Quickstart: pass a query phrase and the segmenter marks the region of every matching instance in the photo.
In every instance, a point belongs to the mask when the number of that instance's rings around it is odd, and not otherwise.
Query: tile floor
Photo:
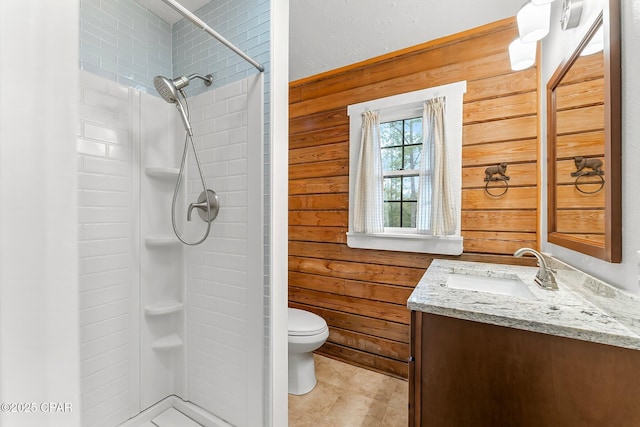
[[[289,395],[288,399],[289,409],[289,427],[359,427],[392,427],[408,425],[408,382],[404,381],[318,355],[314,355],[316,369],[317,385],[310,393],[301,396]]]

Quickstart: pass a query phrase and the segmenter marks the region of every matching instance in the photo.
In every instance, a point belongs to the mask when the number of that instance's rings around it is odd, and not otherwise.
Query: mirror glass
[[[596,20],[576,50],[557,70],[548,85],[548,194],[549,216],[548,220],[549,242],[612,262],[621,262],[621,242],[620,99],[619,37],[611,37],[610,15],[605,11]]]

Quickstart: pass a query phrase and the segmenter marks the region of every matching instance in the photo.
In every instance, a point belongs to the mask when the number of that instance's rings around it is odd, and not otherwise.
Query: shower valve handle
[[[199,214],[202,220],[211,222],[216,218],[219,210],[219,202],[217,194],[213,190],[207,189],[208,197],[208,204],[207,201],[207,196],[204,191],[200,195],[196,203],[191,203],[188,208],[187,217],[187,221],[191,221],[191,217],[193,209],[195,208],[199,210]]]
[[[187,221],[191,221],[191,217],[193,209],[195,208],[200,209],[206,211],[207,209],[207,202],[205,201],[206,202],[196,203],[191,203],[189,206],[187,216]]]

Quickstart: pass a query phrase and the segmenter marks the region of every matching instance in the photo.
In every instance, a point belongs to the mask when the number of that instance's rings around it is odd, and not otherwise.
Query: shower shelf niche
[[[146,175],[151,178],[162,179],[176,179],[179,173],[179,169],[175,168],[155,167],[146,167],[145,170]]]
[[[183,342],[181,338],[177,334],[173,333],[173,334],[167,336],[159,339],[155,341],[152,345],[152,349],[158,351],[166,351],[173,350],[179,348],[183,346]]]
[[[176,300],[167,300],[162,302],[147,306],[145,309],[145,315],[150,316],[158,316],[167,315],[179,312],[183,310],[183,303]]]
[[[150,236],[145,238],[145,247],[150,248],[171,247],[180,245],[180,241],[176,237],[172,235],[163,235],[159,236]]]

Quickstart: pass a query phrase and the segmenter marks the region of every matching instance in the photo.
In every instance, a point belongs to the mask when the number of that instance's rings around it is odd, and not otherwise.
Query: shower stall
[[[179,169],[185,131],[175,110],[160,99],[81,72],[80,140],[88,144],[96,139],[96,132],[109,130],[130,155],[108,157],[97,162],[91,148],[83,149],[80,181],[81,269],[81,371],[84,425],[115,425],[170,396],[194,403],[232,425],[260,425],[261,411],[246,412],[243,407],[262,407],[262,366],[263,344],[262,304],[262,130],[263,80],[261,74],[196,96],[190,99],[194,146],[200,153],[202,165],[195,165],[193,151],[189,166]],[[208,187],[216,188],[221,207],[215,222],[200,221],[198,217],[186,222],[188,200],[196,199],[202,188],[199,168]],[[197,242],[211,227],[210,237],[196,247],[185,247],[172,231],[172,214],[186,239]],[[128,110],[126,123],[109,125],[109,117],[120,115]],[[174,188],[180,176],[186,187]],[[93,218],[93,211],[102,211],[103,218]],[[139,128],[121,129],[127,122]]]
[[[93,56],[101,66],[114,56],[119,64],[127,64],[118,51],[125,43],[110,38],[133,32],[133,52],[137,41],[147,47],[150,38],[135,31],[167,31],[134,0],[82,0],[80,17],[77,4],[64,2],[43,6],[37,0],[2,5],[0,39],[3,73],[0,137],[0,231],[2,243],[0,265],[0,398],[4,401],[61,402],[67,413],[40,413],[29,416],[0,412],[0,425],[43,426],[163,426],[182,415],[203,426],[253,426],[278,424],[273,407],[286,407],[286,382],[272,366],[285,368],[286,354],[285,316],[272,315],[272,207],[270,149],[270,98],[270,74],[232,64],[225,73],[204,63],[192,64],[186,73],[149,64],[146,85],[138,84],[137,64],[131,73],[92,65]],[[4,58],[14,58],[21,74],[35,82],[38,70],[47,69],[39,88],[14,90]],[[23,49],[37,49],[51,42],[60,46],[54,55],[20,55],[19,49],[6,43],[9,32],[16,33],[24,25]],[[81,59],[87,60],[78,71],[78,35],[69,25],[81,20]],[[252,0],[243,6],[258,4],[262,18],[271,16],[269,0]],[[174,29],[174,45],[182,41],[188,22]],[[38,193],[44,195],[37,213],[27,201]],[[278,300],[284,314],[286,286],[282,286]],[[268,37],[261,57],[271,61]],[[5,126],[15,115],[16,132]],[[20,17],[11,26],[5,16]],[[119,31],[107,31],[112,22]]]
[[[263,95],[264,81],[262,73],[188,97],[186,90],[212,84],[213,77],[200,74],[174,79],[158,76],[153,80],[161,99],[81,71],[80,80],[80,220],[81,370],[83,426],[112,426],[129,420],[125,426],[138,426],[162,416],[169,406],[195,417],[187,402],[197,405],[200,424],[252,426],[262,424],[264,331],[263,318]],[[103,157],[95,154],[99,143],[108,150],[118,150]],[[204,217],[192,213],[196,208]]]

